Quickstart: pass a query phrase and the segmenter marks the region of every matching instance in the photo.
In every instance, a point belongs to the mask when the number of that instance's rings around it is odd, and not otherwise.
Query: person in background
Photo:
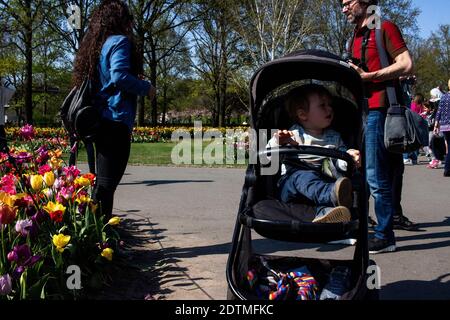
[[[444,170],[444,177],[450,177],[450,154],[448,148],[450,141],[450,91],[443,95],[442,94],[440,101],[436,117],[434,132],[436,134],[443,133],[445,139],[446,145],[446,154]],[[450,89],[450,79],[448,83]]]
[[[416,113],[420,115],[423,111],[424,107],[423,106],[424,101],[424,97],[422,94],[418,93],[419,94],[416,94],[412,103],[411,104],[411,111]],[[415,151],[408,154],[408,153],[403,154],[403,160],[405,165],[417,165],[418,161],[419,151]]]

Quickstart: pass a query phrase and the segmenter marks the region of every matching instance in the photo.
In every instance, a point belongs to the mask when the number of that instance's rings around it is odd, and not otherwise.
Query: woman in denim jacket
[[[106,220],[112,216],[114,193],[125,171],[130,153],[132,131],[136,112],[137,96],[147,96],[152,100],[156,91],[150,82],[142,80],[138,75],[142,73],[143,63],[138,57],[137,50],[133,38],[133,19],[126,4],[120,0],[105,0],[93,11],[87,32],[81,43],[75,60],[73,79],[74,85],[80,86],[85,77],[89,76],[93,83],[96,103],[102,106],[102,122],[97,136],[95,140],[97,175],[96,183],[93,194],[93,200],[99,204]]]

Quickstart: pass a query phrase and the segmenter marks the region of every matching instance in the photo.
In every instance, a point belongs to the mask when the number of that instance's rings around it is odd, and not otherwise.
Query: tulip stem
[[[5,227],[4,225],[0,225],[0,229],[1,229],[0,233],[1,233],[2,251],[2,266],[4,261],[6,263],[5,249],[4,232],[4,227]]]

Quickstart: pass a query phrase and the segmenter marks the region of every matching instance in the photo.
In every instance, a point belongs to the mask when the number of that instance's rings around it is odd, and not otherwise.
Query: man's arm
[[[350,62],[350,64],[360,75],[363,81],[385,81],[394,79],[398,79],[399,77],[404,76],[411,75],[413,72],[413,62],[410,54],[408,50],[407,50],[397,55],[394,59],[394,63],[388,67],[372,72],[366,72],[362,69]]]

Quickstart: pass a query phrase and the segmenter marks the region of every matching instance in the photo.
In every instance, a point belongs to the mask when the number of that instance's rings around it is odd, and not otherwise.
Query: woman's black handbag
[[[76,140],[94,140],[99,129],[101,117],[101,109],[94,101],[92,85],[92,81],[89,79],[85,79],[80,87],[74,87],[64,101],[60,109],[60,114],[63,124],[70,136]]]

